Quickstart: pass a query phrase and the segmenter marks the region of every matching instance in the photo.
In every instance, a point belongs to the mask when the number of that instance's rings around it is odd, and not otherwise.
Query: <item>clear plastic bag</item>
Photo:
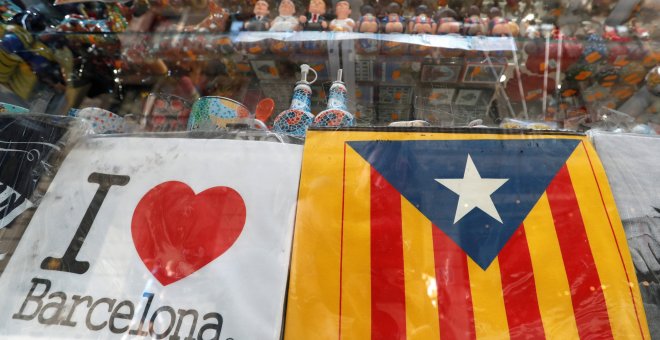
[[[650,338],[632,260],[605,174],[593,148],[585,136],[565,133],[519,132],[488,129],[399,129],[382,133],[367,129],[346,131],[309,131],[306,139],[297,212],[284,339],[390,339],[557,338],[562,339],[622,337],[628,339]]]
[[[59,169],[0,280],[0,298],[3,302],[0,319],[3,338],[91,339],[128,337],[222,339],[280,339],[302,149],[300,145],[285,144],[268,132],[213,132],[96,136],[81,140],[68,155]]]

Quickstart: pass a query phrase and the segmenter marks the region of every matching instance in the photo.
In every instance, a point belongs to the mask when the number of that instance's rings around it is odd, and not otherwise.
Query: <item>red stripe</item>
[[[436,277],[438,292],[438,309],[441,339],[476,339],[472,301],[467,262],[467,257],[464,251],[440,229],[434,225],[432,229]]]
[[[608,313],[597,270],[588,240],[576,197],[567,166],[563,166],[549,186],[547,192],[566,272],[569,283],[578,332],[581,338],[595,338],[602,339],[613,338]]]
[[[401,206],[401,196],[372,166],[371,173],[371,320],[372,339],[376,340],[399,339],[406,339],[405,288],[403,250]]]
[[[498,255],[508,325],[511,339],[545,339],[545,334],[539,308],[531,259],[523,225],[521,225]]]

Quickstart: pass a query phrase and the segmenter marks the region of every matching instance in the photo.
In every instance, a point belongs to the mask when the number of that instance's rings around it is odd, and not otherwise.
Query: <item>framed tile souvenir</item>
[[[411,104],[413,96],[413,86],[380,86],[378,89],[378,102],[381,104],[388,104],[407,105]]]
[[[395,82],[401,83],[403,82],[408,83],[415,81],[412,75],[411,62],[400,62],[398,61],[394,62],[388,61],[386,62],[379,63],[379,78],[381,82]]]
[[[453,98],[456,91],[454,88],[429,88],[427,94],[427,104],[432,106],[447,105],[451,104]]]
[[[462,65],[458,64],[426,64],[422,66],[421,73],[421,82],[426,83],[455,83],[458,81],[461,71]]]
[[[456,97],[454,103],[455,105],[468,106],[473,106],[477,104],[482,94],[482,90],[478,89],[459,89]]]
[[[495,64],[473,63],[468,63],[465,68],[464,74],[462,79],[463,83],[484,84],[495,84],[499,81],[501,76],[504,72],[506,68],[506,64]]]
[[[380,105],[378,107],[377,120],[377,124],[388,124],[395,121],[408,120],[410,119],[410,106]]]

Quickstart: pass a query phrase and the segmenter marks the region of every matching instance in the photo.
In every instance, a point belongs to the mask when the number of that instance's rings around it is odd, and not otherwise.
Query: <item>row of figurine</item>
[[[280,112],[272,121],[272,126],[267,126],[276,105],[272,98],[264,98],[257,105],[253,115],[244,104],[230,98],[218,96],[201,96],[193,103],[181,97],[166,93],[152,93],[148,96],[141,116],[127,115],[123,117],[104,109],[92,107],[71,110],[68,115],[87,119],[95,133],[118,133],[144,131],[153,132],[198,131],[207,131],[222,128],[233,128],[245,126],[264,131],[271,130],[278,133],[300,138],[304,137],[309,127],[352,127],[355,122],[354,115],[348,111],[347,100],[347,89],[342,79],[342,69],[338,71],[337,80],[333,82],[329,90],[326,109],[314,116],[311,111],[312,85],[317,79],[316,71],[307,64],[301,65],[301,78],[296,84],[289,109]],[[28,109],[5,103],[0,103],[0,111],[15,113],[27,113]],[[314,79],[308,79],[311,73]]]
[[[488,14],[488,18],[483,18],[479,7],[472,5],[468,11],[468,15],[463,22],[458,21],[459,17],[455,11],[447,7],[440,8],[436,11],[432,11],[424,4],[417,6],[414,16],[407,18],[403,16],[401,6],[395,2],[391,2],[386,8],[386,15],[381,18],[376,17],[374,6],[364,4],[360,9],[360,18],[356,21],[351,18],[352,11],[351,4],[347,1],[342,0],[337,2],[334,9],[334,19],[328,20],[326,16],[327,10],[325,0],[310,0],[306,15],[297,16],[295,4],[292,0],[283,0],[279,3],[277,16],[271,21],[269,3],[265,0],[258,0],[254,7],[254,16],[243,23],[243,28],[247,31],[271,31],[275,32],[310,31],[323,31],[377,33],[445,34],[453,33],[471,35],[518,36],[519,28],[516,23],[503,18],[501,10],[497,7],[491,8]]]

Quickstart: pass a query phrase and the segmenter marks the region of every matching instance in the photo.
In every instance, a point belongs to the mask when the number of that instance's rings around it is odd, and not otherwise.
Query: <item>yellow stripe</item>
[[[437,299],[437,288],[434,263],[434,258],[432,232],[432,223],[406,199],[402,198],[401,203],[404,267],[406,310],[406,330],[407,340],[428,339],[440,339]]]
[[[618,240],[618,248],[612,228],[622,228],[620,222],[610,228],[610,223],[601,199],[601,193],[596,182],[592,168],[601,164],[591,164],[583,144],[579,144],[572,156],[568,159],[567,164],[571,179],[580,209],[588,238],[603,290],[613,334],[615,339],[631,339],[642,338],[643,334],[639,327],[631,294],[631,285],[637,290],[635,276],[630,277],[630,283],[626,278],[626,273],[619,253],[629,253],[624,237]],[[596,159],[596,155],[590,155],[592,161]],[[614,205],[609,208],[614,209]]]
[[[351,148],[347,146],[344,215],[343,254],[342,275],[341,338],[348,340],[362,340],[371,338],[371,306],[370,243],[370,165],[365,161]]]
[[[325,159],[326,154],[319,154],[315,152],[319,150],[311,149],[308,144],[309,139],[321,138],[328,143],[337,144],[343,144],[344,141],[359,141],[382,140],[518,140],[541,139],[580,139],[584,138],[580,136],[560,135],[517,135],[495,134],[477,134],[455,133],[439,133],[417,132],[389,132],[357,131],[308,131],[305,146],[305,156],[310,156],[312,151],[318,157],[317,160]]]
[[[614,230],[615,236],[619,245],[624,262],[626,271],[631,281],[633,281],[633,296],[642,327],[642,331],[645,339],[650,339],[649,331],[638,283],[630,252],[627,245],[627,239],[621,221],[621,219],[616,208],[616,204],[603,167],[591,143],[587,141],[585,144],[586,149],[592,164],[594,173],[598,184],[601,190],[603,199],[607,207],[607,211]]]
[[[501,282],[499,259],[496,258],[485,271],[470,258],[468,256],[468,266],[474,316],[474,320],[476,335],[476,339],[505,339],[509,338],[509,331]]]
[[[565,271],[560,248],[547,196],[545,192],[524,221],[524,227],[530,253],[538,301],[546,338],[552,340],[579,339],[570,292],[568,280]]]
[[[299,191],[292,258],[285,333],[285,339],[291,340],[306,339],[319,339],[319,334],[328,339],[337,339],[339,327],[339,279],[341,218],[343,179],[343,167],[344,145],[331,138],[327,139],[322,135],[312,135],[306,141],[301,176],[301,185]],[[313,155],[323,155],[322,162]]]

